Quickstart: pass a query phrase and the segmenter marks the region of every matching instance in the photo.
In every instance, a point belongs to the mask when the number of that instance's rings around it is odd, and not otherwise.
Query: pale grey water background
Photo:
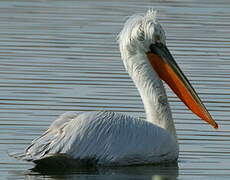
[[[180,179],[230,179],[230,48],[230,1],[226,0],[214,1],[183,0],[153,1],[149,0],[89,1],[60,1],[56,0],[26,1],[14,1],[0,0],[0,175],[0,179],[149,179],[154,179],[155,174],[166,175]],[[167,43],[175,58],[198,92],[213,116],[220,125],[220,129],[216,131],[195,116],[169,91],[169,99],[171,103],[180,145],[180,155],[178,167],[158,167],[152,166],[117,168],[101,168],[96,171],[74,172],[63,175],[42,175],[28,170],[34,167],[32,163],[18,161],[9,157],[6,151],[24,149],[33,139],[42,133],[57,116],[66,111],[91,111],[104,109],[128,113],[137,116],[144,117],[142,102],[135,87],[125,71],[119,53],[116,38],[127,16],[145,11],[152,7],[160,11],[160,20],[167,34]]]

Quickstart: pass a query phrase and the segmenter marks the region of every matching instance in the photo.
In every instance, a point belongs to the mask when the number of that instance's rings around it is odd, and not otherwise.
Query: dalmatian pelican
[[[81,161],[93,159],[97,165],[116,166],[172,162],[177,161],[179,152],[177,137],[175,127],[163,82],[164,81],[192,112],[211,125],[215,128],[219,128],[217,124],[212,118],[190,83],[175,61],[166,45],[166,38],[165,33],[156,16],[156,11],[149,10],[145,13],[131,16],[125,23],[123,28],[120,33],[118,40],[122,59],[125,67],[137,88],[139,92],[143,102],[147,119],[143,120],[120,113],[107,111],[83,112],[68,112],[58,117],[42,135],[34,140],[24,152],[12,155],[19,159],[36,162],[38,164],[46,159],[58,157],[65,157],[69,159]]]

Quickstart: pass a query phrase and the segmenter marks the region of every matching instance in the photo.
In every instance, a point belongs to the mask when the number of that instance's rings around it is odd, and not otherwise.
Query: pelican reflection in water
[[[54,159],[63,159],[76,160],[79,162],[87,162],[92,159],[98,165],[113,166],[141,164],[164,163],[177,161],[179,152],[177,137],[172,115],[162,80],[167,83],[174,92],[184,103],[190,110],[215,128],[219,128],[217,124],[212,118],[195,91],[173,58],[166,45],[166,37],[163,29],[157,20],[155,11],[149,9],[148,13],[135,15],[128,19],[119,35],[119,45],[122,59],[125,67],[136,86],[141,96],[144,105],[146,116],[146,120],[142,120],[119,113],[107,111],[83,112],[68,112],[62,115],[53,122],[47,131],[39,137],[32,141],[31,145],[23,152],[13,154],[13,156],[19,159],[35,162],[37,164]]]

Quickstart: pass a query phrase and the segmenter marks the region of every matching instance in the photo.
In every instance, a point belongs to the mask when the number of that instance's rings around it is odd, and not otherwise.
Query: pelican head
[[[166,45],[166,38],[165,33],[162,27],[157,20],[156,11],[150,10],[145,14],[141,14],[130,17],[126,22],[122,30],[119,35],[119,42],[121,55],[124,62],[126,68],[133,80],[140,79],[140,76],[148,74],[146,79],[151,79],[151,76],[158,76],[154,79],[160,79],[167,83],[174,92],[184,103],[190,110],[202,119],[211,125],[215,128],[219,128],[217,124],[213,119],[203,104],[201,100],[188,80],[179,67],[168,49]],[[135,83],[140,91],[140,82]],[[149,67],[144,69],[143,66]],[[150,71],[146,73],[142,71]]]

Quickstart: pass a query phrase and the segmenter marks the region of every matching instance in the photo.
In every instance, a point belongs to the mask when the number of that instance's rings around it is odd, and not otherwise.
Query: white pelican
[[[90,112],[69,112],[62,115],[52,123],[48,130],[44,134],[32,141],[31,145],[23,152],[14,154],[14,157],[24,160],[31,161],[38,163],[45,159],[60,157],[82,161],[93,159],[99,165],[125,165],[144,164],[168,162],[176,161],[178,158],[178,151],[179,151],[176,132],[170,108],[162,81],[163,79],[191,111],[210,124],[215,128],[218,128],[217,123],[213,120],[195,91],[176,63],[166,46],[166,39],[164,31],[156,18],[156,11],[150,10],[145,14],[134,15],[128,19],[119,35],[119,43],[121,55],[126,69],[133,80],[141,96],[144,106],[146,114],[146,120],[142,120],[119,113],[106,111]]]

